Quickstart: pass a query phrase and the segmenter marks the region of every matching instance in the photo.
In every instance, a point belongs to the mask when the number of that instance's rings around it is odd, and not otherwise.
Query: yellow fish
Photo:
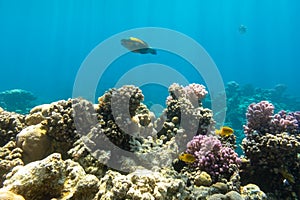
[[[221,136],[222,137],[227,137],[233,134],[234,132],[235,131],[231,128],[227,126],[224,126],[222,127],[218,130],[214,131],[217,132],[215,133]]]
[[[191,154],[185,153],[181,153],[179,156],[179,160],[183,161],[187,163],[192,163],[197,159]]]
[[[121,42],[122,45],[129,50],[135,53],[148,54],[146,53],[157,54],[156,50],[152,48],[150,48],[148,44],[144,41],[140,39],[134,37],[130,37],[127,39],[122,39]]]

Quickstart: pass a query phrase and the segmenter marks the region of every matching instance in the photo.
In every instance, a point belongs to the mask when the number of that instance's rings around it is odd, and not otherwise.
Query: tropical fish
[[[150,48],[148,44],[144,41],[140,39],[134,37],[130,37],[127,39],[122,39],[121,42],[122,45],[129,50],[135,53],[147,54],[149,53],[153,54],[157,54],[156,50],[152,48]]]
[[[197,159],[191,154],[185,153],[181,153],[179,156],[179,160],[183,161],[187,163],[192,163]]]
[[[233,134],[234,132],[235,131],[231,128],[227,126],[224,126],[222,127],[218,130],[214,131],[217,132],[215,133],[221,136],[222,137],[227,137]]]
[[[239,31],[241,34],[245,34],[247,31],[247,27],[244,25],[240,25],[239,30]]]

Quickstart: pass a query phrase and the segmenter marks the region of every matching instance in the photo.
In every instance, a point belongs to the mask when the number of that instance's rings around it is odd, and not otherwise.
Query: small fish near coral
[[[185,153],[181,153],[179,156],[179,160],[180,160],[186,163],[191,163],[195,162],[196,158],[191,154]]]
[[[144,41],[140,39],[134,37],[130,37],[127,39],[122,39],[121,41],[121,45],[122,45],[126,48],[132,52],[137,53],[144,54],[148,54],[148,53],[156,55],[157,53],[158,52],[154,49],[149,47],[149,45]]]
[[[220,135],[222,137],[227,137],[233,134],[234,132],[235,131],[231,128],[227,126],[224,126],[219,129],[215,131],[217,135]]]

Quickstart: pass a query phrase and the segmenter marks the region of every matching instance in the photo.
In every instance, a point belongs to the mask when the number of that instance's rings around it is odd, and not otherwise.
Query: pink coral
[[[187,145],[187,150],[186,152],[195,156],[196,160],[192,166],[198,167],[203,170],[210,174],[214,179],[218,179],[220,176],[227,177],[231,175],[235,168],[239,167],[241,162],[239,157],[234,151],[234,150],[228,147],[222,146],[221,142],[214,136],[196,135]]]
[[[267,133],[276,134],[284,132],[287,132],[291,134],[295,134],[300,132],[300,112],[287,112],[283,110],[274,115],[274,108],[273,104],[272,104],[267,101],[262,101],[256,104],[254,103],[249,105],[246,115],[247,117],[247,125],[244,125],[244,132],[247,134],[252,134],[255,130],[259,134],[263,135]]]
[[[272,104],[267,101],[262,101],[258,103],[257,104],[253,103],[248,106],[248,109],[246,115],[248,122],[247,120],[247,125],[244,126],[244,132],[247,134],[253,132],[253,130],[255,130],[261,133],[265,133],[268,129],[269,126],[271,122],[272,116],[274,112],[274,108],[273,104]]]
[[[173,83],[169,88],[170,96],[167,97],[167,105],[170,100],[175,99],[185,98],[190,100],[193,104],[194,105],[198,105],[199,102],[201,102],[201,100],[205,98],[205,97],[208,93],[204,85],[194,83],[190,84],[187,86],[183,87],[176,83]]]

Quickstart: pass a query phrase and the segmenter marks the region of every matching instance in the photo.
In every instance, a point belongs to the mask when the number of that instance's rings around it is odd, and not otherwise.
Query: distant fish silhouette
[[[241,26],[240,24],[239,31],[241,34],[245,34],[247,31],[247,27],[246,26],[242,24]]]
[[[135,53],[148,54],[148,53],[157,55],[157,53],[155,49],[149,47],[149,45],[144,41],[140,39],[134,37],[130,37],[127,39],[122,39],[121,42],[122,45],[129,50]]]

